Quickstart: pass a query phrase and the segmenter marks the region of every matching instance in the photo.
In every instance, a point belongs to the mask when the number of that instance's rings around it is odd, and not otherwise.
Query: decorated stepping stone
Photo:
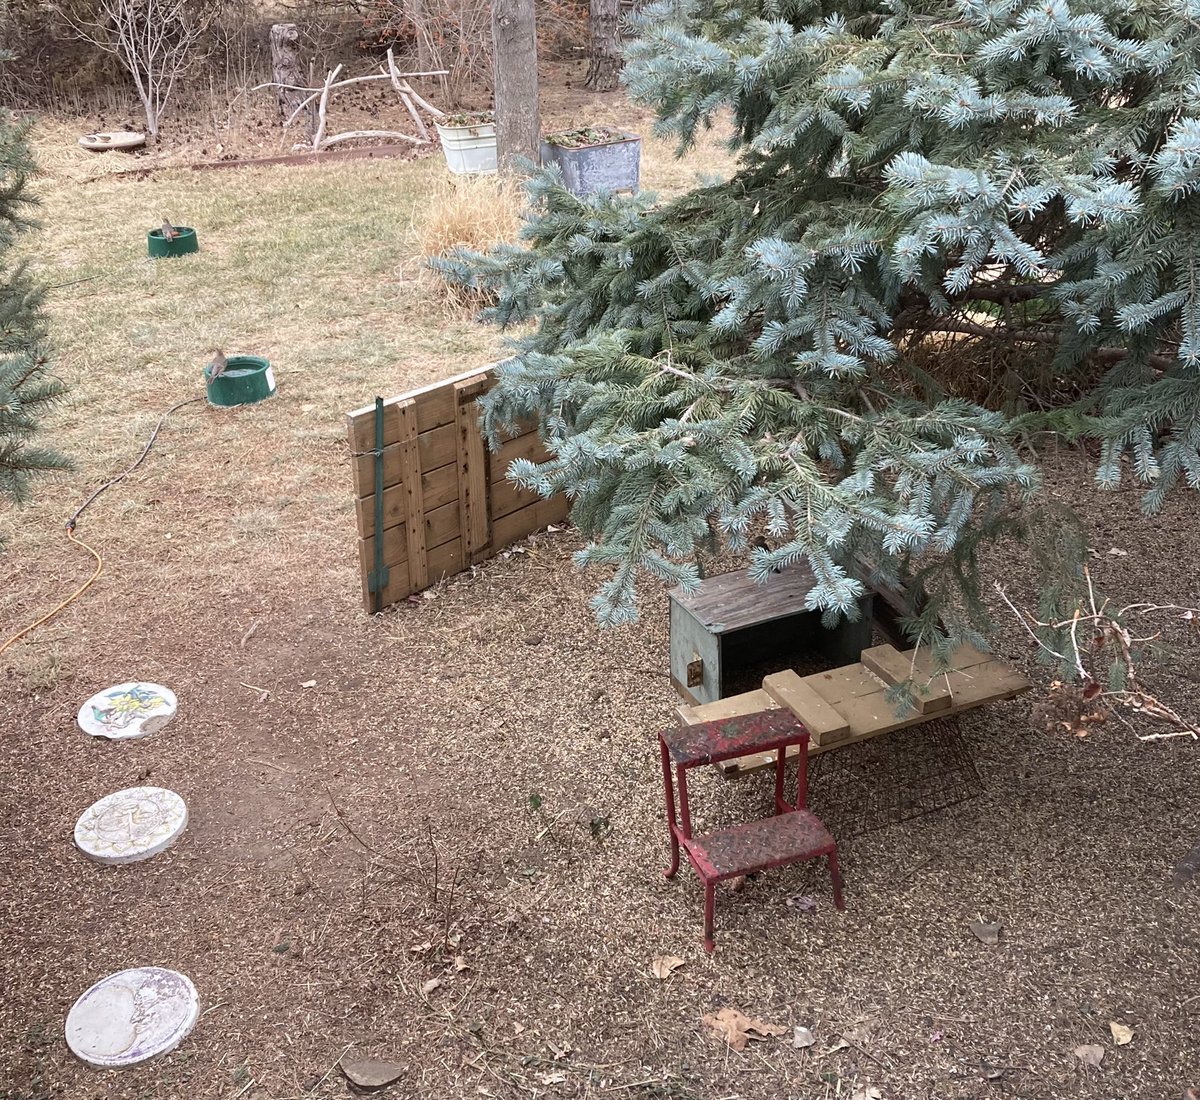
[[[74,1054],[88,1064],[98,1068],[117,1068],[131,1066],[167,1053],[176,1048],[193,1028],[199,1013],[199,998],[193,983],[181,973],[160,967],[146,967],[125,970],[106,977],[92,986],[77,1000],[67,1016],[65,1032],[67,1043]]]
[[[132,739],[155,733],[164,727],[177,710],[177,700],[173,692],[160,685],[144,682],[128,682],[107,689],[93,696],[81,708],[78,715],[78,724],[84,732],[94,736],[112,739]]]
[[[127,863],[149,858],[168,848],[184,830],[188,819],[186,804],[181,796],[161,787],[136,787],[115,792],[96,801],[79,817],[73,835],[77,847],[92,860],[107,864]]]

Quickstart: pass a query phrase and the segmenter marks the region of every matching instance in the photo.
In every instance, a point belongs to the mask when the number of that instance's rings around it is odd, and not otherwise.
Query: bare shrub
[[[473,89],[491,87],[491,46],[490,5],[488,0],[370,0],[364,15],[364,28],[378,45],[394,44],[415,58],[420,70],[449,69],[445,84],[446,99],[452,105],[458,106]]]
[[[198,46],[222,8],[222,0],[98,0],[89,16],[83,17],[71,6],[61,4],[58,10],[80,38],[117,58],[132,78],[144,111],[148,133],[153,140],[158,138],[160,118],[181,76],[198,58]]]

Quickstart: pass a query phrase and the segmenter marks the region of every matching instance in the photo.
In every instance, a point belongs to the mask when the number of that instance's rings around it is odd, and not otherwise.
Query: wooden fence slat
[[[455,421],[456,411],[453,383],[482,374],[494,379],[495,363],[482,369],[476,368],[442,381],[419,388],[385,401],[384,439],[386,444],[397,442],[403,436],[399,408],[406,400],[417,401],[418,417],[417,432],[424,432]],[[374,425],[374,404],[351,411],[347,416],[349,435],[353,452],[364,452],[373,449],[375,444]]]
[[[569,511],[569,502],[566,497],[561,496],[548,500],[540,499],[535,503],[510,514],[495,521],[493,525],[493,551],[498,550],[530,534],[565,518]]]
[[[401,427],[403,485],[405,492],[405,525],[408,555],[410,590],[424,589],[429,583],[429,570],[425,532],[421,466],[415,400],[409,399],[398,405]]]
[[[487,375],[480,375],[454,384],[457,407],[457,443],[459,524],[463,540],[464,557],[471,563],[489,556],[490,536],[488,454],[480,429],[477,399],[491,386]]]
[[[454,463],[457,457],[457,434],[455,424],[451,423],[418,433],[422,469],[426,471]],[[356,496],[366,496],[374,494],[374,462],[373,453],[357,456],[352,467]],[[397,441],[384,447],[384,483],[385,489],[401,482],[403,474],[401,442]]]
[[[454,463],[421,474],[423,503],[427,512],[457,499],[457,472]],[[384,491],[384,529],[404,523],[407,508],[407,493],[402,483],[398,483]],[[375,515],[373,495],[356,499],[355,506],[357,531],[360,538],[367,538],[374,534]]]

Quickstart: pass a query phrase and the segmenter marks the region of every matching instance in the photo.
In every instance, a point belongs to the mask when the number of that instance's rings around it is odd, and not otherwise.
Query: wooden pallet
[[[966,645],[955,651],[948,670],[935,674],[928,652],[900,652],[886,645],[864,653],[864,661],[803,677],[787,672],[765,678],[764,688],[699,706],[680,706],[676,712],[685,726],[784,706],[811,730],[810,756],[935,719],[941,719],[1022,694],[1032,685],[1006,662]],[[775,755],[756,754],[721,763],[717,768],[728,777],[738,776],[770,766]],[[912,677],[919,709],[897,715],[896,707],[885,698],[891,687]],[[878,676],[873,667],[885,673]]]
[[[550,524],[564,520],[570,503],[563,495],[546,501],[505,478],[510,464],[518,458],[542,461],[548,456],[534,425],[504,441],[497,452],[489,453],[480,431],[478,401],[495,383],[494,364],[392,398],[383,404],[382,468],[376,466],[376,406],[367,406],[347,414],[363,602],[367,611],[378,610],[497,553],[500,549]],[[381,543],[380,563],[386,576],[373,581],[377,538]]]

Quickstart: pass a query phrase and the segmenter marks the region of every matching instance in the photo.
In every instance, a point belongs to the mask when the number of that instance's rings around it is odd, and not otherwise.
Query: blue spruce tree
[[[738,548],[761,526],[775,546],[749,552],[756,574],[806,559],[820,582],[811,600],[833,616],[848,609],[865,580],[908,584],[923,609],[908,624],[914,637],[943,648],[950,637],[976,638],[985,619],[976,568],[981,542],[1004,532],[1027,536],[1042,522],[1035,548],[1080,562],[1082,549],[1056,517],[1046,526],[1035,457],[1025,443],[1041,430],[1100,439],[1099,481],[1116,485],[1125,452],[1153,510],[1179,481],[1200,488],[1200,4],[1195,0],[840,0],[671,0],[646,9],[625,70],[631,93],[656,107],[658,131],[688,148],[700,130],[732,120],[737,173],[675,199],[570,196],[551,173],[534,178],[523,245],[458,255],[440,265],[446,276],[495,295],[487,316],[502,323],[532,322],[487,404],[486,426],[493,432],[532,414],[540,417],[552,457],[546,464],[516,463],[510,476],[544,494],[569,493],[575,522],[589,541],[578,560],[608,570],[594,604],[603,622],[632,620],[639,572],[687,586],[697,582],[697,554],[716,540]],[[965,356],[983,377],[978,392],[963,395],[948,368]],[[1047,610],[1070,589],[1070,569],[1043,596]]]
[[[43,414],[63,393],[63,384],[48,372],[47,326],[44,311],[44,289],[36,283],[23,262],[13,260],[12,252],[18,237],[35,226],[29,216],[35,201],[28,188],[35,168],[28,140],[28,125],[12,122],[9,111],[0,111],[0,499],[21,503],[28,498],[31,480],[39,474],[68,468],[67,460],[52,450],[34,445],[33,440]]]

